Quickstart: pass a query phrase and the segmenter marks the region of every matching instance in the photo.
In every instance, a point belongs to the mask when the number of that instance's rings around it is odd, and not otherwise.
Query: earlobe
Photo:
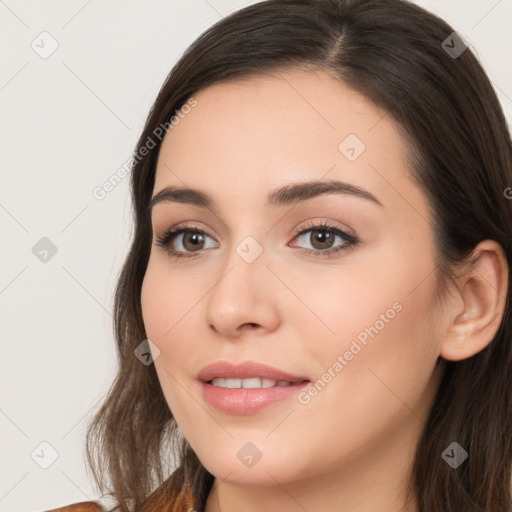
[[[493,240],[484,240],[473,250],[474,265],[461,279],[459,293],[463,303],[463,310],[454,311],[453,318],[446,331],[440,345],[440,356],[447,360],[454,361],[462,360],[471,357],[487,347],[494,337],[499,328],[504,312],[508,287],[508,266],[505,254],[500,244]]]

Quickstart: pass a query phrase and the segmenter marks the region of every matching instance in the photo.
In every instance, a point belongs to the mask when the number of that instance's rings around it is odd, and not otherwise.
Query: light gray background
[[[255,1],[213,0],[154,0],[150,1],[76,0],[33,2],[23,0],[0,0],[0,124],[0,220],[2,245],[0,273],[1,343],[0,371],[2,384],[0,399],[0,511],[19,512],[40,511],[99,496],[86,472],[83,451],[85,426],[113,379],[116,365],[111,319],[113,289],[132,233],[128,177],[101,201],[92,197],[93,188],[100,186],[130,157],[150,107],[166,75],[187,46],[218,18]],[[433,0],[416,2],[445,18],[474,47],[496,88],[510,124],[512,108],[512,74],[510,69],[512,0]],[[32,253],[32,248],[42,237],[49,237],[59,251],[44,264]],[[60,47],[45,60],[31,48],[31,43],[50,46],[37,38],[42,31],[48,31]],[[58,452],[58,458],[45,470],[34,461],[51,462],[51,450],[40,445],[44,440]]]

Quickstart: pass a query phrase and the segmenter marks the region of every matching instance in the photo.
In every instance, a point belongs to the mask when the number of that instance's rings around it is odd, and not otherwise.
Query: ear
[[[440,356],[447,360],[456,361],[468,358],[483,350],[492,340],[497,332],[504,314],[508,285],[508,266],[505,254],[500,244],[493,240],[484,240],[477,245],[473,252],[473,256],[476,260],[475,265],[458,280],[457,300],[450,307],[454,310],[449,312],[451,320],[447,328],[445,336],[440,345]]]

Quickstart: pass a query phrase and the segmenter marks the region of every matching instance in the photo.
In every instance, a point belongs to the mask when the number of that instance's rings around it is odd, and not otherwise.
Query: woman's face
[[[438,384],[437,362],[442,327],[435,301],[434,245],[426,196],[407,178],[406,147],[393,120],[365,98],[322,72],[296,72],[282,73],[282,79],[265,76],[211,86],[193,95],[198,104],[184,111],[173,129],[166,135],[159,155],[153,197],[167,187],[189,188],[210,197],[213,204],[205,208],[191,192],[156,202],[152,208],[153,243],[142,290],[142,307],[147,336],[161,351],[154,362],[163,392],[180,429],[209,472],[232,483],[284,484],[346,472],[354,477],[359,469],[392,476],[411,456]],[[216,381],[216,385],[203,383],[198,376],[204,367],[218,361],[233,363],[254,362],[268,365],[310,383],[262,388],[271,381]],[[186,227],[190,231],[175,235],[164,249],[155,243],[168,229]],[[363,190],[359,195],[342,186],[327,192],[326,185],[335,182]],[[239,374],[248,377],[272,377],[259,369]],[[229,389],[225,386],[257,386],[261,389]]]

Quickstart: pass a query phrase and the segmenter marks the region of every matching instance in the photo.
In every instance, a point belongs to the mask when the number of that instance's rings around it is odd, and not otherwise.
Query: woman
[[[89,427],[87,449],[92,471],[102,491],[109,490],[120,511],[335,510],[425,512],[511,512],[512,359],[509,263],[512,257],[512,155],[509,131],[496,95],[475,56],[449,25],[419,7],[401,0],[268,0],[237,11],[207,30],[174,66],[152,108],[136,150],[132,176],[135,228],[133,242],[118,282],[115,300],[115,330],[121,365],[108,397]]]

